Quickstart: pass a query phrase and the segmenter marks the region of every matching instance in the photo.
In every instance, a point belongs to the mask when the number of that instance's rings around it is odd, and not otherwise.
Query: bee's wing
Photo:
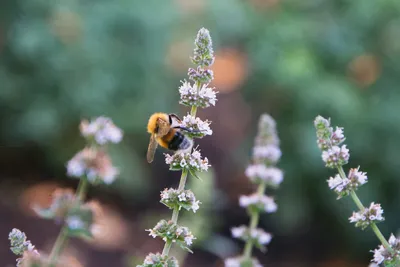
[[[158,145],[154,134],[153,133],[150,137],[150,140],[147,153],[147,159],[148,163],[151,163],[153,161],[155,152]]]

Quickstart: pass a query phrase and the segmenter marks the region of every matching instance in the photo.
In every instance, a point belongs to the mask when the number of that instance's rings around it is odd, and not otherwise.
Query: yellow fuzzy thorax
[[[165,122],[169,122],[169,118],[168,114],[164,113],[154,113],[149,119],[148,123],[147,128],[148,133],[152,134],[155,133],[155,130],[157,126],[157,120],[160,119],[164,120]]]

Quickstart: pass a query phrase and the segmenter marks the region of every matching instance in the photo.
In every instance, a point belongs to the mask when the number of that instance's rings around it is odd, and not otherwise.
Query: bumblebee
[[[174,114],[158,113],[154,113],[149,119],[147,127],[147,131],[151,134],[147,154],[147,160],[150,164],[153,161],[155,152],[158,144],[163,147],[173,151],[187,152],[191,150],[193,146],[193,140],[183,134],[181,131],[194,132],[182,126],[181,127],[182,121],[178,116]]]

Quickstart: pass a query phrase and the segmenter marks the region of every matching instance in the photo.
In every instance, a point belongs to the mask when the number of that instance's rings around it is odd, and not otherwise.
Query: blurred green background
[[[152,227],[161,217],[170,217],[170,211],[159,203],[159,192],[166,187],[178,185],[179,174],[169,172],[160,150],[151,166],[146,163],[145,156],[149,137],[145,129],[148,117],[155,111],[170,112],[185,115],[188,110],[178,105],[180,80],[186,79],[195,36],[199,28],[205,27],[210,30],[216,54],[214,85],[219,92],[217,105],[199,112],[199,116],[213,121],[214,134],[198,142],[203,153],[213,166],[212,172],[202,176],[203,182],[190,180],[191,185],[203,203],[203,210],[194,215],[186,212],[184,216],[199,238],[194,247],[195,254],[187,256],[183,266],[222,266],[222,258],[238,253],[244,244],[230,238],[229,227],[247,223],[246,212],[237,205],[238,196],[253,190],[243,173],[248,161],[259,115],[266,111],[276,119],[283,152],[280,167],[285,171],[285,179],[280,189],[273,193],[280,208],[276,214],[262,216],[261,226],[272,233],[274,238],[266,254],[256,253],[262,263],[268,266],[367,266],[378,241],[369,229],[363,232],[349,224],[347,219],[356,207],[349,198],[337,202],[335,194],[328,189],[326,181],[334,172],[325,168],[316,145],[313,120],[317,114],[332,118],[333,125],[343,126],[351,154],[349,167],[360,167],[369,175],[369,183],[358,192],[365,205],[372,201],[382,203],[387,219],[380,227],[385,236],[397,232],[400,215],[398,211],[400,199],[398,178],[400,174],[398,150],[400,146],[400,62],[400,1],[334,0],[193,0],[156,1],[123,0],[117,1],[93,0],[80,1],[4,0],[0,3],[0,208],[0,263],[4,266],[13,266],[15,258],[8,249],[7,234],[14,227],[20,228],[39,249],[48,252],[60,228],[54,222],[38,219],[29,208],[32,203],[48,203],[51,191],[57,186],[75,187],[78,181],[65,178],[65,163],[85,144],[77,129],[81,119],[102,115],[109,116],[125,133],[124,141],[111,150],[115,163],[122,172],[117,182],[110,187],[90,188],[89,197],[100,201],[106,209],[108,230],[95,242],[90,244],[74,240],[66,252],[86,266],[132,266],[143,259],[147,253],[161,250],[163,242],[148,237],[144,229]]]

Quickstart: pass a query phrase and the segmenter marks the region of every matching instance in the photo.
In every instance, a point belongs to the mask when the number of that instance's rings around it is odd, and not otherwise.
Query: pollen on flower
[[[261,211],[261,210],[266,212],[269,213],[275,212],[277,209],[277,205],[272,198],[264,195],[260,195],[256,193],[253,194],[248,196],[242,195],[244,196],[240,196],[239,201],[240,206],[248,208],[251,210],[256,209],[257,211]]]
[[[81,178],[85,175],[89,182],[95,184],[101,181],[106,184],[111,184],[116,178],[119,173],[118,169],[113,166],[110,158],[108,154],[101,150],[94,148],[87,148],[77,153],[67,164],[67,174],[72,177],[76,177]]]
[[[111,119],[106,117],[99,117],[91,121],[84,120],[81,122],[80,129],[83,136],[87,138],[93,138],[99,145],[103,145],[107,143],[118,143],[122,140],[123,134],[122,130],[115,126]]]
[[[179,88],[179,92],[181,97],[180,103],[187,106],[194,106],[203,108],[207,108],[211,105],[215,106],[217,100],[216,93],[213,88],[207,87],[207,84],[203,84],[200,88],[195,84],[191,85],[190,82],[183,81],[181,86]]]
[[[350,223],[355,223],[355,226],[364,229],[369,226],[372,222],[376,223],[379,222],[384,221],[383,213],[383,209],[382,209],[380,204],[375,204],[373,201],[368,208],[367,206],[363,211],[353,212],[353,214],[349,219]]]
[[[182,120],[182,126],[185,127],[194,132],[189,133],[185,134],[193,138],[201,138],[207,135],[212,135],[212,131],[210,127],[211,122],[207,120],[206,121],[202,121],[199,117],[194,117],[189,114],[185,116],[184,116]]]

